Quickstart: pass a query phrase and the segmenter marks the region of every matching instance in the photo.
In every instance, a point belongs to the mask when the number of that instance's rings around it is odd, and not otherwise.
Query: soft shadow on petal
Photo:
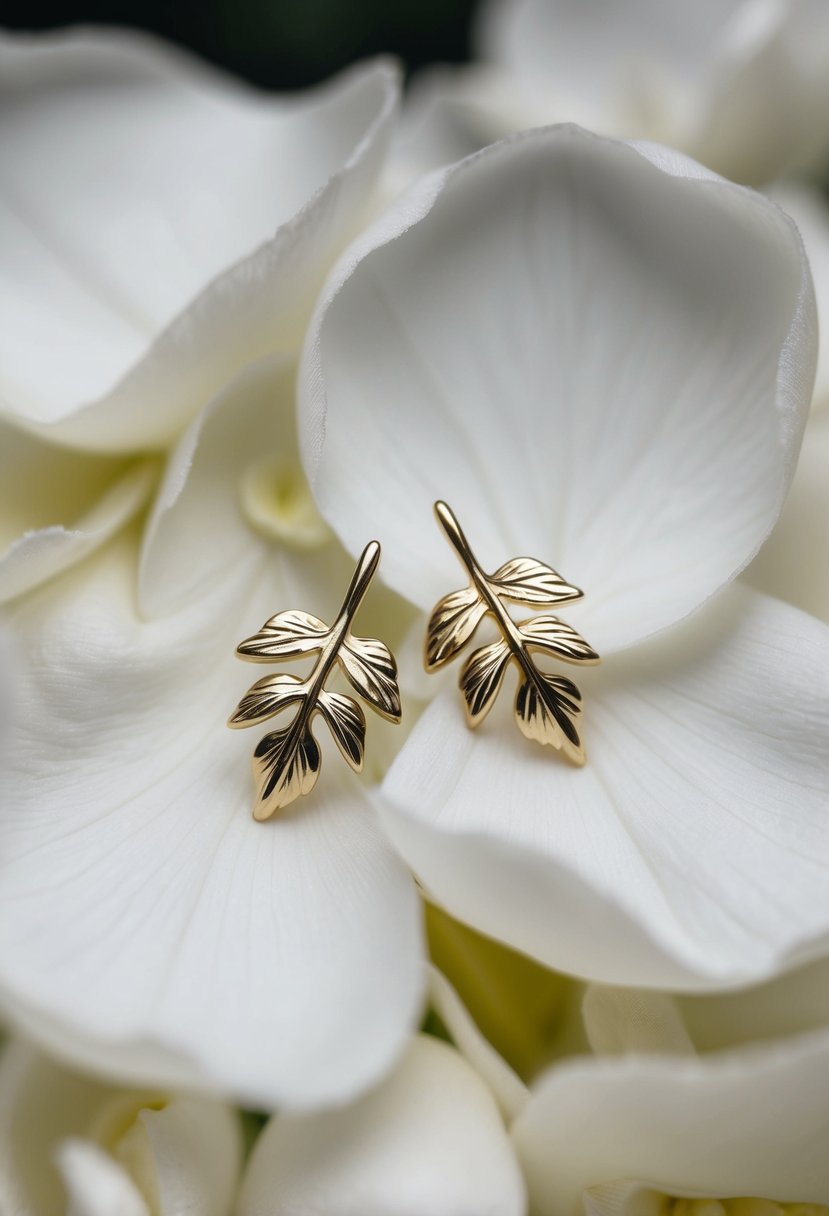
[[[128,537],[44,592],[26,598],[12,630],[23,659],[17,693],[18,722],[4,776],[3,871],[0,881],[0,973],[11,1013],[67,1057],[78,1049],[85,1063],[127,1074],[156,1061],[144,1078],[165,1082],[164,1056],[175,1059],[175,1080],[222,1088],[254,1104],[313,1104],[348,1097],[389,1067],[419,1010],[421,981],[419,906],[408,875],[382,838],[359,780],[347,772],[325,740],[326,760],[316,794],[267,826],[252,821],[251,735],[227,730],[226,719],[250,679],[234,656],[234,645],[286,601],[333,613],[330,549],[301,560],[276,551],[263,569],[222,581],[190,610],[150,624],[139,621],[133,603],[135,539]]]
[[[139,577],[139,602],[146,616],[164,615],[189,603],[255,557],[264,557],[262,536],[254,532],[242,511],[241,488],[246,468],[269,451],[299,469],[293,425],[293,362],[277,356],[249,367],[196,418],[173,450],[143,538]]]
[[[693,989],[737,986],[819,955],[829,943],[829,919],[826,756],[829,745],[829,633],[823,623],[737,584],[685,627],[583,675],[587,764],[579,770],[520,738],[505,702],[475,735],[464,727],[458,694],[447,690],[426,710],[384,782],[386,828],[429,892],[455,916],[556,968],[612,983]]]
[[[826,69],[829,52],[829,10],[822,0],[745,0],[725,29],[709,68],[710,84],[700,102],[697,129],[690,131],[683,146],[708,165],[735,180],[759,186],[785,174],[820,169],[829,148],[829,74]]]
[[[662,158],[567,127],[515,137],[420,183],[355,246],[331,277],[306,346],[300,378],[300,437],[312,487],[323,514],[353,553],[371,530],[385,544],[384,579],[424,609],[459,582],[459,571],[432,518],[432,503],[443,497],[457,513],[485,569],[524,553],[548,562],[587,594],[571,621],[604,656],[686,616],[744,565],[768,533],[781,507],[809,403],[815,360],[814,305],[806,262],[795,228],[774,205],[679,158]]]
[[[448,979],[436,968],[430,967],[430,1004],[446,1028],[458,1050],[486,1082],[493,1095],[504,1118],[508,1122],[522,1108],[527,1096],[527,1087],[485,1037]]]
[[[818,358],[814,397],[814,409],[829,410],[829,323],[829,204],[819,192],[800,183],[785,181],[777,184],[767,191],[770,197],[794,219],[803,239],[814,282],[821,340]]]
[[[321,1216],[469,1216],[472,1212],[496,1216],[522,1216],[526,1209],[523,1183],[492,1095],[467,1062],[449,1046],[432,1038],[420,1037],[413,1040],[397,1068],[372,1092],[351,1106],[311,1116],[277,1115],[259,1136],[247,1171],[238,1208],[239,1216],[282,1216],[305,1211]]]
[[[130,462],[117,458],[83,454],[59,448],[0,421],[0,601],[18,596],[86,557],[123,527],[146,503],[158,478],[157,461],[138,458]]]
[[[62,1187],[52,1161],[52,1147],[62,1138],[86,1133],[100,1105],[110,1099],[116,1091],[90,1078],[64,1069],[20,1040],[6,1043],[0,1058],[0,1208],[4,1211],[19,1211],[26,1214],[60,1210]]]
[[[299,98],[272,98],[255,93],[136,34],[61,34],[35,40],[10,37],[0,49],[9,67],[0,132],[3,162],[14,167],[14,180],[0,191],[0,224],[11,259],[0,298],[3,409],[64,442],[99,450],[125,450],[166,444],[239,366],[272,350],[291,346],[327,266],[359,224],[385,151],[398,93],[396,70],[388,63],[366,64]],[[42,333],[49,332],[50,358],[42,358]]]
[[[643,1057],[577,1062],[549,1070],[513,1126],[513,1138],[527,1179],[532,1210],[540,1216],[577,1216],[586,1189],[629,1178],[670,1195],[755,1196],[786,1202],[829,1203],[829,1159],[825,1151],[829,1122],[825,1097],[829,1074],[829,1042],[825,1033],[784,1044],[719,1054],[704,1060]]]
[[[745,573],[746,580],[759,589],[787,601],[829,623],[829,458],[829,407],[814,411],[806,430],[795,477],[780,518],[771,535]]]

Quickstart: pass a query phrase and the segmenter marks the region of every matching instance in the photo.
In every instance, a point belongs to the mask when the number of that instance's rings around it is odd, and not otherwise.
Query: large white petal
[[[9,410],[66,442],[105,451],[166,443],[238,366],[273,349],[290,348],[326,267],[359,222],[385,149],[397,95],[396,73],[387,63],[363,67],[299,99],[270,99],[230,83],[134,35],[62,34],[36,40],[11,38],[2,46],[5,84],[0,152],[9,176],[0,191],[0,221],[7,264],[0,299],[0,396]],[[44,333],[49,334],[49,359],[42,357]]]
[[[825,1033],[802,1041],[693,1060],[641,1057],[572,1063],[550,1071],[513,1125],[513,1137],[528,1183],[532,1211],[540,1216],[577,1216],[586,1189],[632,1178],[669,1195],[754,1196],[789,1202],[829,1203],[829,1158],[825,1151],[829,1120],[825,1097],[829,1074],[829,1044]]]
[[[587,593],[573,620],[601,654],[642,638],[691,612],[748,561],[775,521],[791,474],[812,388],[815,352],[814,301],[801,243],[791,223],[770,203],[665,152],[637,150],[567,127],[509,140],[420,183],[355,246],[332,276],[309,334],[300,375],[301,437],[312,489],[325,517],[353,552],[371,532],[385,544],[384,579],[424,608],[463,580],[432,518],[432,502],[442,497],[456,510],[485,569],[523,553],[548,561]]]
[[[829,634],[826,625],[738,584],[696,620],[580,679],[585,699],[587,765],[577,770],[521,736],[512,720],[507,687],[500,706],[476,733],[466,730],[457,690],[443,692],[419,721],[383,785],[386,829],[429,891],[455,916],[556,968],[608,982],[661,987],[725,987],[765,978],[784,965],[817,956],[829,946],[829,912],[826,754],[829,747]]]
[[[418,906],[409,877],[379,833],[361,785],[330,747],[315,794],[267,825],[253,822],[250,762],[255,737],[226,729],[226,718],[250,682],[251,669],[235,660],[233,646],[278,608],[292,605],[332,613],[332,549],[301,559],[275,551],[260,571],[222,581],[191,610],[145,625],[133,605],[135,545],[129,536],[71,576],[24,601],[12,631],[22,664],[17,694],[18,722],[5,775],[0,976],[10,1012],[62,1054],[129,1075],[220,1087],[256,1104],[310,1104],[347,1097],[389,1067],[418,1011],[421,985]]]
[[[433,1038],[414,1038],[398,1067],[379,1087],[350,1107],[310,1116],[277,1115],[259,1136],[247,1171],[238,1208],[239,1216],[282,1216],[311,1211],[317,1216],[493,1216],[520,1216],[525,1210],[524,1188],[508,1139],[491,1094],[469,1064],[451,1048]]]

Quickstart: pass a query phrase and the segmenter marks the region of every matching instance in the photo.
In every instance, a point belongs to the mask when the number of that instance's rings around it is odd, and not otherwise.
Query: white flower
[[[343,1100],[384,1072],[405,1044],[418,1013],[422,984],[419,904],[409,875],[379,831],[364,785],[332,757],[311,799],[266,826],[252,821],[251,738],[225,725],[250,680],[233,647],[276,611],[294,606],[326,617],[337,609],[353,569],[309,501],[294,441],[294,365],[314,294],[328,262],[368,208],[395,106],[396,76],[384,66],[358,69],[311,101],[254,104],[172,75],[166,57],[103,40],[11,58],[31,93],[15,149],[33,177],[28,197],[50,216],[50,241],[21,272],[22,300],[53,320],[57,349],[78,373],[71,379],[26,359],[20,326],[4,330],[32,399],[43,390],[25,423],[33,436],[125,450],[174,444],[145,529],[134,528],[45,586],[18,598],[8,621],[16,659],[15,722],[3,778],[0,998],[9,1014],[57,1054],[148,1083],[221,1088],[265,1108]],[[75,311],[81,301],[123,329],[123,307],[139,304],[154,324],[130,329],[121,346]],[[359,625],[378,613],[383,640],[395,642],[395,601],[373,588]],[[73,85],[61,102],[77,120],[70,137],[56,124],[53,93],[94,67],[97,83],[91,91]],[[367,779],[382,769],[383,731],[369,733]],[[44,282],[73,270],[68,296],[45,296]],[[116,368],[96,358],[98,341],[123,359]],[[67,175],[64,194],[50,188],[49,167]],[[71,239],[50,260],[65,214]],[[30,462],[32,502],[37,505],[44,485]]]
[[[829,12],[823,0],[703,0],[685,5],[655,0],[608,0],[601,7],[578,0],[491,0],[482,10],[476,37],[480,62],[464,69],[441,69],[422,81],[409,122],[409,139],[400,150],[409,157],[436,165],[508,132],[555,122],[575,121],[605,134],[655,140],[680,149],[733,180],[757,183],[818,164],[829,149]]]
[[[236,1113],[216,1102],[162,1093],[122,1091],[86,1076],[63,1069],[22,1042],[12,1041],[6,1045],[0,1060],[0,1209],[16,1216],[41,1216],[64,1211],[75,1216],[175,1216],[187,1211],[203,1216],[230,1216],[237,1189],[242,1157],[242,1133]]]
[[[0,323],[0,599],[17,595],[87,554],[117,531],[147,501],[157,464],[147,456],[165,450],[197,413],[239,370],[265,355],[296,350],[318,286],[331,260],[360,226],[388,140],[397,99],[396,73],[387,65],[356,69],[334,84],[288,100],[263,96],[143,36],[94,32],[30,38],[6,35],[0,42],[0,162],[0,236],[3,252]]]
[[[548,1047],[553,1066],[531,1070],[523,1083],[485,1040],[446,978],[436,972],[432,979],[432,1002],[457,1045],[496,1095],[526,1178],[531,1212],[547,1216],[611,1216],[808,1216],[827,1216],[829,1191],[825,1146],[828,1119],[825,1094],[829,1068],[829,964],[823,960],[763,985],[733,993],[676,997],[664,993],[577,983],[538,969],[522,999],[532,1009],[555,984],[567,986],[559,1017],[551,1017]],[[508,951],[487,967],[478,949],[476,959],[480,989],[498,992]],[[517,1003],[511,1011],[510,1044],[536,1029]],[[805,1210],[797,1204],[825,1206]]]
[[[585,999],[585,1022],[595,1049],[613,1055],[563,1061],[538,1079],[510,1130],[527,1180],[532,1211],[540,1216],[596,1216],[608,1212],[682,1216],[782,1216],[805,1211],[796,1205],[824,1205],[809,1214],[825,1216],[829,1202],[829,1166],[825,1149],[829,1118],[825,1097],[829,1073],[829,1037],[825,1025],[826,967],[809,975],[802,973],[789,991],[753,990],[740,997],[743,1031],[754,1023],[754,1037],[772,1034],[773,1038],[698,1055],[687,1025],[667,997],[637,993],[594,990]],[[788,995],[789,1023],[796,1019],[796,1003],[803,989],[821,983],[823,994],[823,1029],[790,1037],[779,1011]],[[704,1001],[710,1008],[698,1020],[718,1026],[728,1016],[727,999]]]
[[[353,552],[370,531],[384,543],[384,577],[424,611],[459,584],[456,562],[431,518],[435,499],[450,501],[487,570],[522,553],[548,561],[586,594],[570,618],[605,661],[579,678],[585,700],[586,768],[577,769],[520,738],[506,706],[475,733],[467,731],[457,689],[445,688],[423,714],[383,784],[384,825],[429,892],[456,917],[558,969],[616,982],[692,988],[743,984],[825,949],[829,938],[826,824],[829,639],[824,625],[731,581],[754,554],[780,511],[808,409],[815,361],[814,300],[801,245],[792,224],[771,203],[661,148],[637,149],[566,128],[519,136],[424,181],[355,246],[332,278],[309,334],[301,382],[303,441],[312,489],[324,515]]]
[[[447,1044],[421,1035],[412,1040],[398,1066],[376,1089],[348,1107],[310,1115],[277,1114],[260,1134],[246,1171],[238,1206],[238,1216],[282,1216],[311,1211],[317,1216],[501,1216],[522,1216],[526,1209],[524,1186],[513,1150],[492,1094],[470,1065]]]

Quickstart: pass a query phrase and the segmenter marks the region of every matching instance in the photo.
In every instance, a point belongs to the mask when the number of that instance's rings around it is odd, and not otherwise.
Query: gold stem
[[[328,641],[323,648],[312,675],[313,682],[309,687],[304,702],[292,723],[302,729],[311,712],[315,709],[319,697],[345,637],[350,629],[351,622],[367,592],[379,562],[381,550],[379,542],[371,541],[364,549],[353,575]]]
[[[505,608],[497,594],[493,592],[488,579],[479,566],[467,539],[453,512],[445,502],[439,501],[434,504],[434,511],[439,524],[455,550],[471,581],[497,623],[503,637],[509,646],[512,656],[519,665],[524,674],[535,686],[545,701],[546,693],[537,670],[525,648],[525,644],[517,626]]]

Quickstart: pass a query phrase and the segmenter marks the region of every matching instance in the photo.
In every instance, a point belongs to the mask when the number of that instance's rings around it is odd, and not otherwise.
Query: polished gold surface
[[[401,711],[395,660],[386,646],[376,639],[355,637],[351,632],[351,623],[376,571],[380,555],[380,545],[374,540],[364,550],[333,627],[305,611],[286,610],[270,618],[259,632],[241,642],[235,651],[240,658],[254,662],[271,663],[318,653],[318,658],[308,678],[273,673],[257,681],[243,697],[227,724],[234,728],[256,725],[295,705],[296,711],[288,726],[265,735],[255,749],[252,765],[258,793],[253,813],[256,820],[265,820],[315,786],[321,765],[321,755],[310,726],[316,713],[323,717],[344,759],[357,773],[362,770],[366,724],[362,708],[353,697],[325,690],[325,682],[337,662],[357,692],[377,712],[390,721],[400,721]]]
[[[584,593],[564,581],[552,568],[527,556],[509,560],[491,575],[483,573],[455,516],[445,503],[438,501],[434,508],[436,517],[470,579],[469,586],[444,596],[433,609],[427,628],[425,659],[426,671],[435,671],[453,658],[470,639],[485,615],[494,619],[501,635],[497,641],[475,650],[462,667],[459,684],[464,697],[468,725],[474,728],[485,718],[496,699],[510,661],[518,667],[521,677],[514,708],[517,724],[526,737],[561,751],[569,760],[581,766],[586,758],[576,724],[581,712],[581,692],[570,679],[538,670],[532,656],[539,652],[570,663],[594,665],[601,661],[598,655],[571,626],[552,615],[542,614],[519,623],[513,620],[504,603],[543,608],[580,599]]]

